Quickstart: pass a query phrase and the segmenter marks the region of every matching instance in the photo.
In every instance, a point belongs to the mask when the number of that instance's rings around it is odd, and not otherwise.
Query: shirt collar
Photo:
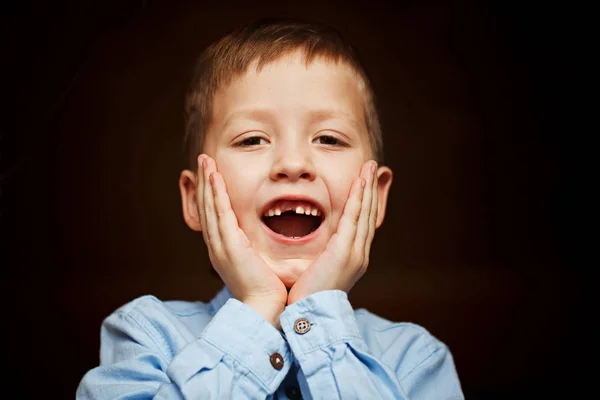
[[[216,295],[210,302],[210,304],[214,314],[216,314],[220,309],[229,299],[233,298],[233,296],[227,287],[228,286],[224,286]]]

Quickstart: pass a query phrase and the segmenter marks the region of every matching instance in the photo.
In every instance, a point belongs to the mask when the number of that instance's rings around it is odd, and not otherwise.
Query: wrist
[[[266,299],[246,299],[242,302],[256,311],[267,321],[273,325],[276,329],[280,329],[280,317],[285,308],[285,304],[279,304],[275,301]]]

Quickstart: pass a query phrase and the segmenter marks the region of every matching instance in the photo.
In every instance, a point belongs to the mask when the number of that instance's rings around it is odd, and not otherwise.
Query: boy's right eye
[[[235,147],[242,147],[257,146],[263,144],[268,144],[268,142],[265,138],[258,136],[252,136],[254,137],[249,137],[242,140],[234,144]]]

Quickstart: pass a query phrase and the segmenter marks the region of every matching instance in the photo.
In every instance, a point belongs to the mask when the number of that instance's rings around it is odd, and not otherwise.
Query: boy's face
[[[295,54],[267,65],[258,73],[252,65],[245,75],[217,91],[214,99],[213,114],[205,139],[203,152],[215,159],[218,169],[225,181],[232,206],[240,226],[256,249],[285,284],[290,287],[324,249],[332,235],[336,232],[352,182],[359,176],[361,165],[372,157],[364,115],[363,98],[356,75],[344,64],[336,64],[317,58],[307,67],[301,55]],[[277,213],[278,209],[284,215],[268,217],[269,213]],[[387,186],[382,195],[384,209]],[[298,214],[298,207],[303,207],[304,215]],[[310,216],[305,215],[308,207]]]

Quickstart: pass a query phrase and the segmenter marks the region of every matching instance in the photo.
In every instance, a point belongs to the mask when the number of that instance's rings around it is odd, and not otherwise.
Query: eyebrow
[[[308,111],[308,115],[310,123],[315,123],[333,119],[341,119],[350,123],[357,131],[361,132],[361,124],[351,114],[339,109],[333,109],[325,108],[323,109],[313,109]],[[224,128],[237,119],[248,119],[258,121],[271,121],[276,118],[277,111],[267,108],[251,108],[232,112],[227,118],[223,126]]]
[[[361,130],[361,126],[359,122],[354,118],[354,116],[342,110],[330,109],[317,109],[309,111],[311,123],[320,122],[332,119],[340,119],[348,121],[359,133]]]
[[[225,122],[223,126],[226,127],[233,121],[237,119],[249,119],[259,121],[265,121],[272,120],[276,114],[275,111],[267,108],[254,108],[252,109],[243,109],[238,111],[234,111],[226,117]]]

